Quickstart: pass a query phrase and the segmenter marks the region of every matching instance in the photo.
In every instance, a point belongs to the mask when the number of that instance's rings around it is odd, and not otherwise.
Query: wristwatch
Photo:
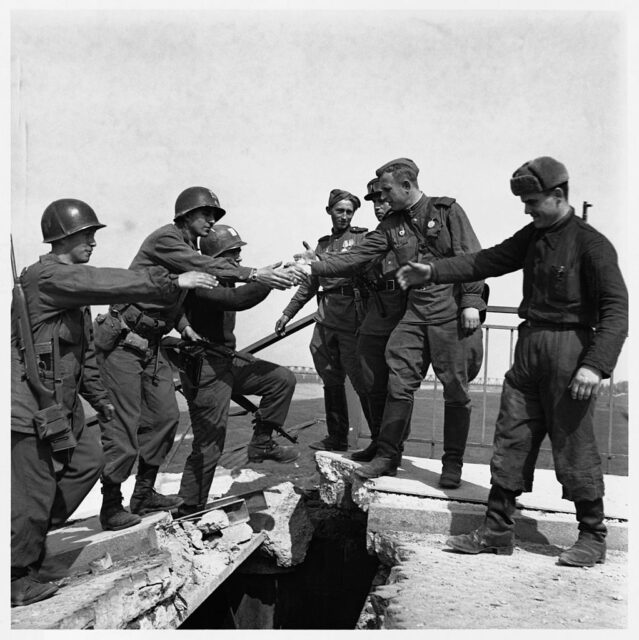
[[[248,278],[248,280],[253,282],[257,281],[257,268],[252,268]]]

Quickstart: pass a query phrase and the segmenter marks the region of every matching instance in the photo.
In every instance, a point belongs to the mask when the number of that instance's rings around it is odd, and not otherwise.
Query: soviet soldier
[[[410,263],[397,274],[403,287],[437,283],[451,283],[497,276],[523,269],[523,298],[518,311],[522,319],[513,364],[505,376],[491,462],[491,487],[484,521],[478,530],[449,538],[446,544],[460,553],[474,554],[485,552],[513,554],[516,496],[532,490],[534,469],[540,446],[546,435],[550,438],[555,471],[563,490],[563,498],[574,502],[579,532],[577,543],[560,554],[558,564],[585,567],[605,562],[607,529],[604,522],[604,481],[593,426],[595,402],[601,379],[610,378],[628,331],[628,296],[612,244],[600,233],[577,216],[568,200],[568,173],[565,165],[546,155],[525,163],[513,173],[510,184],[513,195],[519,196],[532,222],[498,245],[476,253],[422,264]]]
[[[185,463],[179,493],[184,502],[178,509],[179,517],[202,510],[205,506],[218,462],[223,452],[231,397],[235,394],[258,395],[261,399],[255,417],[254,433],[248,447],[248,460],[255,463],[270,460],[279,463],[293,462],[300,455],[296,447],[276,444],[272,438],[273,429],[284,425],[295,388],[295,376],[286,368],[250,355],[236,352],[236,339],[234,333],[236,312],[251,308],[263,301],[272,288],[257,281],[236,287],[232,284],[217,287],[213,296],[203,295],[187,296],[185,306],[188,322],[203,340],[189,348],[191,358],[201,358],[199,380],[188,375],[188,371],[181,370],[180,375],[189,410],[193,432],[192,450]],[[241,263],[241,248],[246,244],[233,227],[218,224],[200,242],[200,250],[205,256],[226,258],[236,265]]]
[[[388,375],[389,371],[385,356],[385,348],[390,334],[404,314],[406,303],[406,295],[396,282],[395,275],[399,265],[395,254],[391,250],[378,260],[374,270],[370,271],[368,282],[371,292],[365,317],[358,330],[357,352],[369,411],[371,442],[364,450],[352,452],[351,459],[358,461],[369,462],[375,457],[377,439],[381,425],[387,394]],[[380,222],[392,212],[389,203],[382,201],[378,178],[373,178],[367,185],[367,193],[363,199],[372,202],[376,218]]]
[[[159,467],[172,446],[179,419],[179,413],[174,390],[172,369],[159,348],[161,337],[175,328],[186,340],[196,340],[200,337],[191,327],[182,312],[183,296],[168,303],[135,303],[111,306],[108,318],[95,328],[100,374],[112,398],[115,409],[114,419],[103,425],[102,436],[106,462],[102,476],[103,501],[99,519],[104,529],[118,530],[137,524],[145,513],[176,508],[183,502],[178,496],[165,496],[155,491],[154,487]],[[159,228],[145,239],[129,268],[133,270],[159,264],[174,273],[199,269],[230,281],[244,280],[261,282],[277,288],[289,288],[296,280],[290,269],[279,269],[277,264],[257,269],[234,264],[227,259],[201,255],[197,250],[197,239],[207,235],[213,224],[225,214],[216,195],[205,187],[190,187],[181,193],[176,200],[174,222]],[[130,513],[122,507],[121,485],[131,473],[137,458],[138,462],[135,486],[130,501]],[[101,339],[105,328],[115,323],[119,327],[114,340]]]
[[[333,451],[346,451],[348,447],[348,433],[349,429],[348,408],[344,383],[347,374],[360,400],[364,414],[368,419],[368,410],[360,368],[356,353],[357,339],[356,332],[365,313],[366,289],[352,277],[312,277],[306,282],[302,283],[276,323],[275,330],[278,334],[283,334],[287,324],[309,300],[318,295],[318,307],[315,326],[310,346],[315,367],[324,385],[324,397],[328,435],[321,440],[310,444],[310,448]],[[320,238],[316,250],[317,255],[346,255],[363,239],[367,229],[350,226],[354,213],[361,205],[359,198],[347,191],[334,188],[330,193],[326,210],[332,221],[332,233]]]
[[[405,314],[390,335],[386,348],[386,358],[389,369],[388,393],[374,459],[355,472],[365,478],[396,474],[401,458],[403,443],[409,434],[414,395],[430,365],[442,383],[444,396],[444,448],[440,486],[447,488],[457,488],[461,481],[461,471],[470,422],[471,406],[468,385],[480,370],[483,354],[480,315],[487,307],[482,295],[485,286],[480,281],[456,287],[448,284],[409,290]],[[327,256],[318,261],[310,251],[297,257],[308,260],[312,276],[335,277],[393,251],[399,264],[428,256],[433,260],[478,250],[480,245],[464,211],[451,197],[428,197],[421,192],[417,182],[418,168],[411,159],[401,158],[387,163],[377,170],[382,201],[389,203],[393,211],[348,254]]]
[[[44,211],[41,222],[44,243],[51,243],[51,251],[23,271],[14,290],[11,321],[11,606],[30,604],[51,596],[57,589],[56,584],[40,581],[37,575],[45,555],[45,541],[48,528],[64,523],[86,496],[99,477],[103,464],[103,455],[97,430],[85,428],[84,413],[78,394],[85,398],[105,421],[112,416],[113,406],[99,378],[93,342],[89,305],[142,300],[158,302],[178,297],[180,288],[213,287],[217,281],[209,274],[192,272],[175,275],[160,267],[136,270],[91,267],[87,264],[96,245],[94,233],[103,227],[92,208],[84,202],[76,199],[62,199],[51,203]]]

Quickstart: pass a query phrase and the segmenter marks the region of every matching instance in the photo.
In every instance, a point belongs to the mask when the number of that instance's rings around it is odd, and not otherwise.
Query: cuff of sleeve
[[[480,295],[476,294],[462,294],[460,301],[461,308],[474,308],[480,311],[486,310],[487,306],[485,302]]]

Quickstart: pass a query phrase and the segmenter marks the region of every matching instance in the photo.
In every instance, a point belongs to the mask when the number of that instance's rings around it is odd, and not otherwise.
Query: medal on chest
[[[354,244],[354,240],[352,239],[344,239],[342,245],[340,252],[347,252],[351,249]]]

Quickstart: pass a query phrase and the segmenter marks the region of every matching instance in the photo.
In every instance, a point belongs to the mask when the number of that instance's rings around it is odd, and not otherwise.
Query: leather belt
[[[329,289],[324,291],[325,294],[341,294],[339,295],[354,297],[355,294],[353,286],[349,285],[338,287]]]
[[[591,330],[591,327],[577,323],[557,323],[534,321],[526,320],[528,321],[523,322],[521,326],[529,328],[539,328],[553,330]]]

